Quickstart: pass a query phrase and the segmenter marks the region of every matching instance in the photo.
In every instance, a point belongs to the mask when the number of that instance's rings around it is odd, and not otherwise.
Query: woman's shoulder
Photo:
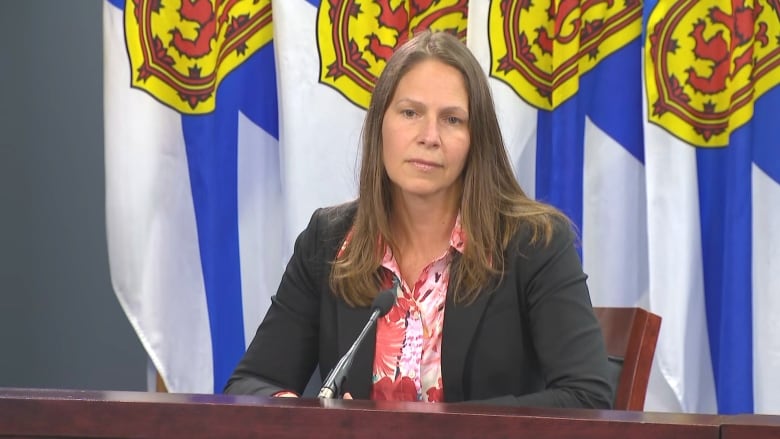
[[[531,224],[524,224],[519,227],[506,256],[507,260],[507,269],[513,271],[523,283],[539,280],[541,276],[547,279],[562,279],[573,274],[578,276],[583,272],[577,249],[580,244],[577,237],[576,230],[570,221],[565,217],[556,215],[550,218],[545,227]],[[537,229],[535,239],[533,233]]]
[[[352,225],[357,208],[357,201],[351,201],[345,203],[316,209],[313,213],[311,217],[308,225],[302,234],[304,240],[311,241],[316,241],[321,244],[331,244],[334,242],[340,242],[350,229]]]
[[[558,213],[553,214],[548,214],[538,217],[533,220],[521,219],[513,237],[510,247],[516,249],[522,254],[536,253],[557,248],[564,246],[576,245],[578,241],[576,229],[570,220],[565,215]]]
[[[315,211],[315,215],[323,219],[330,221],[338,221],[344,218],[349,218],[353,217],[357,210],[358,202],[357,200],[352,200],[344,203],[319,208]]]
[[[319,208],[313,213],[312,219],[312,223],[316,223],[320,229],[324,232],[342,230],[346,233],[346,229],[350,227],[354,219],[357,209],[358,204],[356,200],[345,202],[346,203]]]

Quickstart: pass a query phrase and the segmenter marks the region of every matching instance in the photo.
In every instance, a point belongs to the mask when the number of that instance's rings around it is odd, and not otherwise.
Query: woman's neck
[[[453,200],[444,200],[437,202],[429,200],[406,197],[395,197],[390,222],[390,226],[395,241],[402,256],[429,256],[433,254],[437,256],[449,246],[450,235],[455,223],[460,205]]]

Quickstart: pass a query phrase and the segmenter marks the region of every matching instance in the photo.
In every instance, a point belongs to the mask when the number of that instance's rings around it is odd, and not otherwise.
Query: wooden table
[[[638,439],[719,439],[724,418],[735,419],[724,428],[742,428],[750,423],[737,417],[613,411],[516,408],[468,404],[439,404],[275,398],[240,396],[175,394],[136,392],[44,390],[40,389],[0,389],[0,438],[188,438],[376,438],[456,439],[463,438],[568,438],[591,439],[615,438]]]

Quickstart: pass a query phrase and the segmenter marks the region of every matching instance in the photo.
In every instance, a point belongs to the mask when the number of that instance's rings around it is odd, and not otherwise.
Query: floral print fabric
[[[404,282],[398,265],[390,249],[386,248],[382,266],[385,271],[385,285],[396,289],[397,300],[394,306],[386,316],[378,320],[371,400],[393,400],[439,402],[443,401],[443,389],[441,373],[441,347],[444,312],[453,250],[462,252],[465,242],[459,215],[450,236],[450,248],[423,269],[412,288]]]

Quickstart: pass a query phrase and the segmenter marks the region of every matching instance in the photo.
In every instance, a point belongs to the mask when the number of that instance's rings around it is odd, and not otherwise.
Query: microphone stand
[[[339,361],[326,378],[317,397],[324,399],[333,399],[341,396],[341,391],[343,383],[346,379],[346,375],[351,366],[355,353],[370,329],[376,322],[382,312],[380,308],[375,308],[372,313],[368,321],[355,341],[345,355]]]

